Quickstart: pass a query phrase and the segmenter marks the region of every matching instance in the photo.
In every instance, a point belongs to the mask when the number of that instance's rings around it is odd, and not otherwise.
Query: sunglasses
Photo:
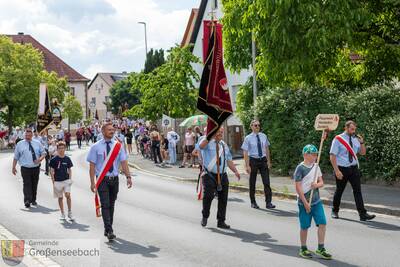
[[[260,124],[255,124],[252,126],[256,127],[260,127]]]

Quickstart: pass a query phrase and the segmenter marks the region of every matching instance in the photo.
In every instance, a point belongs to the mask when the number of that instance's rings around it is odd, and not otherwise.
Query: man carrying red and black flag
[[[210,212],[211,203],[217,193],[218,197],[218,208],[217,219],[219,228],[228,229],[231,227],[225,223],[227,202],[228,198],[229,182],[226,171],[228,166],[233,171],[239,180],[240,176],[232,160],[232,157],[228,147],[223,141],[223,128],[220,127],[226,119],[232,114],[232,107],[223,63],[222,42],[222,26],[215,22],[211,22],[211,35],[209,39],[208,51],[200,85],[198,101],[197,105],[198,109],[208,115],[207,133],[205,137],[200,138],[198,145],[202,154],[204,174],[200,177],[204,189],[202,218],[201,225],[205,228]],[[209,37],[205,34],[205,38]]]

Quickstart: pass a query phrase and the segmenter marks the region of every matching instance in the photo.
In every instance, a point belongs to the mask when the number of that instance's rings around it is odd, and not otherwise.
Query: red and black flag
[[[222,25],[215,22],[205,22],[204,38],[209,38],[207,51],[205,60],[205,64],[201,79],[197,107],[198,109],[208,115],[207,130],[207,139],[210,140],[213,135],[217,132],[224,122],[232,113],[232,107],[226,75],[223,62],[222,35]]]
[[[37,121],[37,131],[40,133],[46,129],[53,121],[52,111],[51,110],[48,92],[46,84],[42,83],[41,85],[40,83],[39,94],[39,103]]]

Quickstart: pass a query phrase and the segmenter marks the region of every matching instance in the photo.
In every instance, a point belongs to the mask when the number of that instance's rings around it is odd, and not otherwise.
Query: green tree
[[[47,87],[49,92],[49,96],[50,100],[54,98],[56,98],[60,104],[64,102],[64,98],[69,91],[70,90],[68,86],[66,78],[59,78],[57,74],[53,70],[52,72],[42,71],[41,78],[41,82],[47,84]]]
[[[163,114],[176,118],[188,116],[195,113],[196,109],[196,103],[198,91],[194,83],[199,81],[199,77],[193,68],[191,64],[200,62],[198,58],[191,53],[189,47],[181,48],[177,46],[170,50],[167,58],[167,62],[150,73],[140,75],[137,80],[136,86],[132,86],[132,90],[138,90],[135,88],[139,88],[142,96],[140,104],[134,106],[127,114],[132,116],[154,120],[160,119]]]
[[[128,109],[131,109],[135,105],[140,104],[140,91],[138,85],[138,80],[142,74],[134,73],[130,73],[128,77],[115,83],[110,90],[110,96],[111,102],[110,106],[113,114],[118,114],[120,107],[124,107],[126,102]]]
[[[19,125],[32,119],[33,114],[37,114],[38,92],[39,84],[41,80],[43,67],[43,62],[42,55],[30,45],[24,45],[13,43],[8,37],[0,37],[0,120],[6,124],[11,129],[14,125]]]
[[[363,66],[350,84],[364,87],[391,80],[399,75],[400,63],[400,23],[398,17],[400,10],[400,2],[392,0],[369,0],[365,1],[357,0],[339,0],[335,1],[313,0],[300,1],[294,0],[275,1],[255,0],[223,0],[224,14],[223,18],[226,62],[231,69],[238,71],[243,68],[248,68],[251,62],[250,43],[253,32],[258,51],[256,67],[259,77],[270,84],[281,85],[307,83],[333,85],[337,82],[342,82],[340,75],[349,71],[354,71],[354,62],[350,58],[351,54],[360,56],[358,63]],[[346,82],[351,80],[348,75]],[[342,73],[334,71],[340,69]]]
[[[147,54],[145,64],[144,73],[146,73],[146,74],[151,72],[158,67],[164,64],[165,62],[164,51],[163,49],[155,50],[151,49]]]
[[[80,103],[75,96],[71,95],[72,94],[67,94],[64,99],[63,104],[62,103],[63,109],[64,117],[69,119],[68,120],[68,130],[70,130],[70,124],[72,124],[76,123],[83,118],[83,113],[82,108]]]

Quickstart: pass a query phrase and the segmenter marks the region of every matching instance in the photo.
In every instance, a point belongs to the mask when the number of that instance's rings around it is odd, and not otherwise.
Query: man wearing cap
[[[251,204],[251,208],[260,209],[256,202],[255,195],[256,179],[259,170],[261,175],[264,188],[265,200],[267,209],[273,209],[276,207],[272,203],[272,191],[270,186],[269,169],[271,169],[271,160],[270,153],[269,149],[270,143],[267,137],[264,133],[260,132],[260,122],[257,120],[253,120],[250,125],[253,132],[246,137],[241,148],[242,148],[244,156],[246,166],[246,170],[249,175],[250,173],[249,185],[250,191],[249,189]]]
[[[366,154],[366,147],[363,138],[359,135],[355,135],[357,124],[353,121],[347,121],[345,125],[345,131],[341,134],[336,136],[333,141],[330,152],[330,160],[335,173],[336,183],[336,189],[333,200],[332,218],[337,219],[339,218],[339,208],[342,196],[348,181],[351,184],[356,205],[361,221],[365,221],[374,219],[375,215],[368,214],[364,206],[364,204],[361,189],[361,174],[359,170],[359,163],[357,154],[364,155]]]
[[[223,137],[223,128],[220,128],[210,140],[207,140],[205,136],[201,137],[198,143],[203,161],[204,173],[202,177],[204,189],[202,217],[201,225],[204,227],[207,225],[207,221],[210,214],[210,209],[212,202],[216,195],[218,196],[217,228],[230,229],[229,225],[225,223],[226,215],[226,210],[228,198],[229,182],[226,171],[228,166],[235,174],[240,181],[240,175],[235,166],[232,160],[232,157],[228,147],[222,139]]]
[[[30,208],[30,205],[37,206],[36,197],[40,171],[40,164],[42,160],[46,157],[46,153],[44,148],[40,142],[32,139],[33,135],[32,129],[28,128],[25,131],[25,139],[19,142],[16,146],[14,153],[14,158],[12,166],[12,172],[15,176],[17,173],[16,167],[17,163],[21,166],[21,174],[23,179],[23,183],[24,203],[26,208]]]

